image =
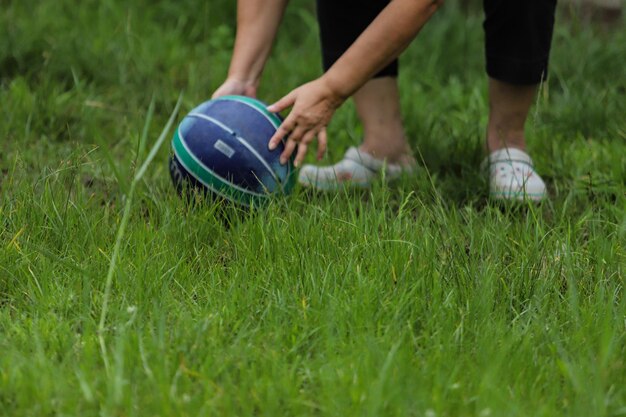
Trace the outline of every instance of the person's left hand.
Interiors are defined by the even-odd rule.
[[[268,145],[270,150],[275,149],[284,137],[288,138],[285,147],[280,159],[281,163],[285,164],[292,154],[297,145],[298,149],[294,164],[298,168],[305,157],[309,144],[317,137],[318,141],[317,158],[321,159],[325,153],[327,144],[326,127],[334,113],[344,100],[328,86],[324,78],[319,78],[294,90],[274,104],[268,107],[268,111],[276,113],[293,106],[293,109],[270,140]]]

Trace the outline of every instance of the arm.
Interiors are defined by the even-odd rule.
[[[218,90],[214,93],[213,98],[228,94],[241,94],[254,97],[256,92],[263,69],[268,57],[288,0],[238,0],[237,17],[237,31],[234,49],[227,79]]]
[[[395,0],[390,3],[337,62],[329,70],[324,76],[328,85],[337,95],[345,100],[353,94],[373,76],[401,54],[409,45],[424,25],[433,15],[442,1],[436,0]]]
[[[322,157],[326,147],[326,137],[325,128],[335,110],[373,76],[404,51],[441,4],[443,0],[393,0],[334,65],[321,77],[294,90],[276,103],[268,108],[271,112],[279,112],[293,105],[292,111],[269,143],[270,149],[275,148],[281,139],[289,135],[285,150],[282,155],[282,161],[286,162],[298,144],[298,152],[296,158],[296,166],[302,162],[308,146],[317,135],[319,139],[318,158]]]

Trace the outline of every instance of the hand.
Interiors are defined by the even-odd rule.
[[[220,87],[213,93],[212,98],[213,99],[223,96],[230,95],[241,95],[256,98],[256,93],[258,86],[258,81],[252,81],[241,79],[234,77],[228,77]]]
[[[327,144],[326,127],[335,111],[345,99],[333,91],[323,77],[306,84],[294,90],[274,104],[268,107],[268,111],[276,113],[293,106],[293,109],[270,140],[268,145],[270,150],[275,149],[282,140],[287,137],[285,148],[280,158],[282,165],[287,162],[297,145],[298,149],[294,164],[296,168],[300,166],[306,154],[309,145],[317,136],[318,140],[317,156],[318,160],[322,158],[326,150]]]

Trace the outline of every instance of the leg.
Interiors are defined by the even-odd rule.
[[[524,129],[525,123],[537,89],[536,85],[515,85],[499,81],[493,78],[489,78],[489,97],[490,109],[489,120],[487,130],[487,147],[490,152],[506,147],[510,147],[525,150],[526,148]]]
[[[535,172],[532,161],[526,152],[524,126],[538,86],[546,77],[554,20],[556,0],[484,0],[485,18],[484,28],[485,32],[487,71],[489,78],[489,91],[490,111],[486,142],[489,153],[490,173],[490,193],[494,198],[540,200],[546,197],[546,187],[539,175]]]
[[[378,173],[384,170],[386,179],[391,180],[406,172],[412,172],[415,162],[405,136],[401,117],[397,77],[386,76],[372,79],[361,88],[354,96],[357,112],[363,124],[364,130],[364,137],[363,142],[359,148],[350,148],[341,161],[333,165],[322,167],[311,165],[305,165],[301,168],[298,179],[300,184],[322,190],[333,190],[345,184],[354,186],[367,187],[377,177]]]
[[[302,167],[299,177],[300,184],[326,190],[333,189],[347,181],[353,185],[368,186],[378,171],[385,170],[387,179],[391,179],[406,170],[412,170],[414,163],[409,146],[404,133],[400,109],[399,93],[397,84],[398,62],[394,61],[368,82],[353,96],[358,114],[364,128],[364,139],[359,149],[350,148],[342,161],[332,166],[322,167],[307,165]],[[326,70],[341,56],[389,2],[389,0],[372,0],[365,2],[358,0],[344,0],[340,2],[329,0],[318,0],[317,4],[324,66]]]
[[[320,33],[320,37],[324,70],[328,70],[343,54],[387,5],[390,0],[317,0],[317,15]],[[392,76],[398,76],[398,63],[396,59],[384,69],[375,77]]]
[[[388,162],[405,164],[412,163],[411,150],[405,135],[400,108],[399,94],[396,77],[378,77],[368,82],[355,94],[354,99],[359,117],[363,123],[364,131],[364,140],[359,149],[379,159],[387,159]]]
[[[489,83],[490,114],[487,132],[487,145],[489,152],[506,147],[510,147],[525,150],[524,126],[538,86],[546,77],[554,20],[556,0],[484,0],[485,18],[485,36],[487,71],[490,78]]]
[[[398,62],[394,61],[360,89],[354,96],[357,112],[364,128],[364,141],[359,150],[369,153],[379,159],[386,159],[390,162],[406,159],[406,155],[410,155],[410,149],[405,137],[400,110],[399,94],[397,84]],[[359,0],[318,0],[317,4],[323,60],[325,70],[329,69],[333,64],[352,44],[389,2],[389,0],[370,0],[366,2]]]

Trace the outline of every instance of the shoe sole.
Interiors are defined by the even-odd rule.
[[[298,183],[302,186],[307,188],[311,188],[315,189],[319,191],[337,191],[346,188],[352,188],[365,189],[369,188],[371,184],[367,182],[345,181],[341,182],[326,183],[310,182],[306,180],[298,179]]]
[[[516,192],[498,192],[490,191],[490,197],[495,199],[502,200],[509,200],[524,201],[529,200],[535,202],[540,202],[546,199],[547,194],[543,193],[538,193]]]

